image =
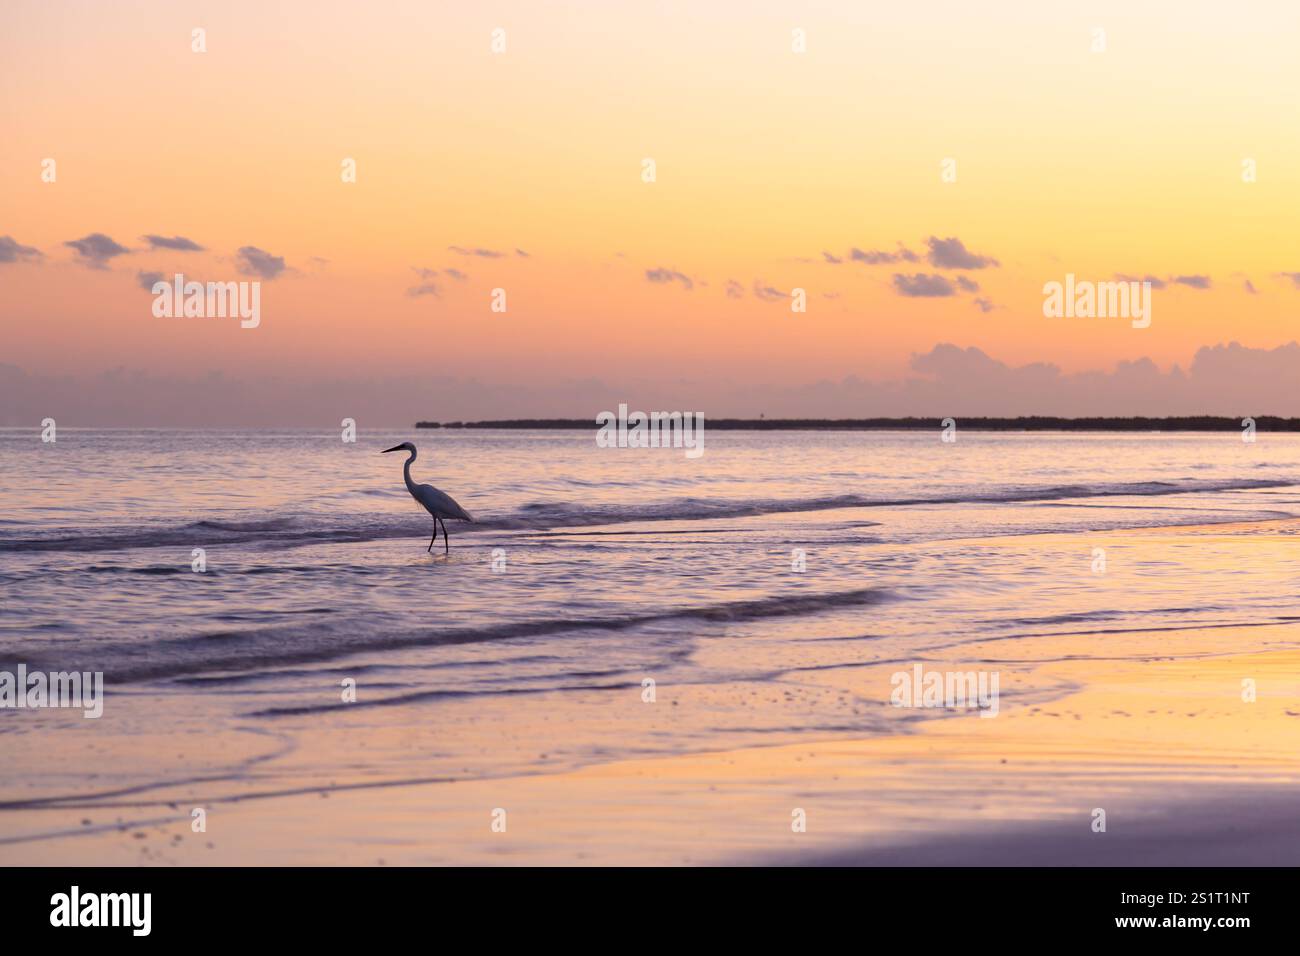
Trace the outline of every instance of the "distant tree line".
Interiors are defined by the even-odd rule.
[[[1158,417],[1095,417],[1073,418],[1046,416],[1026,416],[1009,418],[987,417],[957,418],[958,427],[969,430],[1006,431],[1182,431],[1193,432],[1216,431],[1241,431],[1245,417],[1203,416]],[[729,418],[705,419],[710,430],[926,430],[942,428],[943,418],[907,417],[901,418],[828,419],[802,418],[776,419],[747,419]],[[585,419],[518,419],[453,422],[419,421],[416,428],[444,428],[586,430],[595,428],[595,418]],[[1271,416],[1255,416],[1254,421],[1258,431],[1300,432],[1300,419]]]

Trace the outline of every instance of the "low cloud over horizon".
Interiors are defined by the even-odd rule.
[[[907,375],[891,381],[867,381],[854,375],[800,385],[748,385],[722,381],[633,382],[569,381],[546,386],[518,386],[450,376],[407,375],[385,378],[292,380],[251,375],[242,378],[199,369],[187,376],[168,376],[121,368],[87,376],[36,375],[10,364],[0,364],[0,425],[37,427],[44,417],[55,417],[61,426],[334,426],[344,416],[372,426],[402,426],[424,418],[441,421],[548,417],[583,418],[627,399],[642,407],[700,410],[708,417],[811,417],[842,418],[924,416],[964,417],[1033,415],[1082,416],[1251,415],[1300,416],[1300,394],[1292,383],[1300,377],[1300,345],[1293,341],[1271,349],[1250,348],[1235,342],[1200,348],[1186,369],[1176,365],[1164,372],[1148,357],[1119,362],[1113,369],[1067,373],[1047,361],[1012,366],[976,348],[943,343],[912,357]]]

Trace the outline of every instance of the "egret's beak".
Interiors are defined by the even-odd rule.
[[[392,452],[405,450],[403,445],[399,445],[385,450],[380,453],[388,453]]]

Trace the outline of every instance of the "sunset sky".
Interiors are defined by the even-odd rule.
[[[384,422],[551,414],[585,418],[621,402],[726,415],[1300,413],[1300,348],[1300,180],[1300,5],[1275,3],[788,3],[88,2],[6,0],[0,17],[0,424],[21,425],[57,412],[74,424],[332,424],[345,413]],[[260,327],[242,330],[237,319],[155,318],[143,273],[262,283]],[[1152,323],[1043,317],[1043,284],[1070,274],[1092,281],[1154,276]],[[807,312],[792,313],[789,291],[807,290]],[[493,288],[506,290],[507,312],[490,311]],[[206,31],[206,53],[192,51],[193,29]],[[806,31],[807,52],[792,52],[794,29]],[[956,182],[942,181],[943,160],[956,160]],[[340,176],[346,158],[356,160],[356,183]],[[505,30],[505,52],[493,53],[493,29]],[[645,158],[655,160],[655,182],[642,181]]]

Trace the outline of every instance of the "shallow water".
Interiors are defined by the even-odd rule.
[[[104,670],[110,697],[98,722],[67,711],[0,711],[0,742],[19,758],[0,769],[0,798],[25,801],[132,790],[132,800],[270,792],[354,780],[461,779],[559,769],[646,753],[676,753],[806,739],[905,733],[910,722],[946,714],[889,708],[889,683],[859,669],[934,660],[975,667],[995,642],[1004,668],[1003,706],[1049,700],[1064,688],[1016,677],[1016,641],[1060,634],[1115,633],[1114,654],[1127,653],[1124,634],[1180,627],[1251,626],[1265,647],[1270,625],[1295,620],[1300,558],[1257,557],[1236,541],[1257,521],[1300,514],[1300,437],[1265,435],[1248,445],[1235,435],[961,433],[952,445],[932,433],[708,433],[704,457],[689,460],[680,449],[597,449],[591,432],[366,431],[351,445],[334,432],[59,430],[57,444],[42,444],[37,430],[0,430],[0,669]],[[447,491],[478,519],[474,526],[450,521],[451,551],[426,553],[432,523],[402,486],[402,455],[377,452],[407,439],[421,446],[412,474]],[[1136,536],[1127,530],[1222,523],[1231,536]],[[18,765],[45,750],[76,755],[52,770]],[[357,702],[342,703],[341,682],[356,681]],[[192,549],[205,549],[206,571],[192,571]],[[644,704],[645,680],[654,680],[658,706]],[[1095,572],[1095,547],[1105,548],[1106,573]]]

